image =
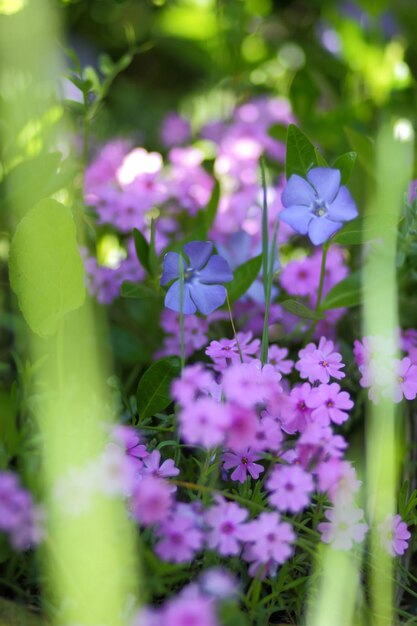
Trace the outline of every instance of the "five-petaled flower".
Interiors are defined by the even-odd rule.
[[[302,235],[308,235],[314,245],[323,244],[332,235],[342,227],[344,222],[352,220],[358,216],[358,211],[355,203],[347,187],[341,184],[341,174],[338,169],[323,167],[317,167],[310,170],[307,174],[307,180],[296,174],[291,175],[281,197],[284,209],[280,214],[280,219]]]
[[[213,243],[207,242],[194,241],[184,245],[184,252],[187,258],[182,255],[184,276],[183,291],[181,295],[180,262],[180,254],[173,252],[169,252],[164,256],[163,273],[161,279],[161,285],[166,285],[174,280],[166,293],[165,306],[170,309],[180,312],[182,303],[182,310],[184,314],[194,314],[198,310],[206,316],[225,303],[227,293],[223,283],[229,282],[234,278],[226,260],[219,255],[213,253]]]

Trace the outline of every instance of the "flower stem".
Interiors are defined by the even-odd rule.
[[[325,243],[323,246],[322,255],[320,275],[315,311],[318,315],[322,298],[326,266],[326,262],[328,251],[330,247],[330,243]],[[306,342],[310,341],[317,326],[319,319],[320,318],[316,317],[313,322],[308,333],[306,338]]]
[[[272,288],[272,282],[274,271],[274,265],[275,259],[278,228],[278,221],[276,221],[273,232],[272,241],[268,263],[266,284],[265,307],[264,321],[262,337],[261,357],[261,361],[264,366],[267,363],[268,359],[269,337],[268,339],[269,320]]]
[[[180,253],[179,258],[179,271],[180,293],[180,313],[179,317],[180,329],[180,352],[181,370],[183,370],[185,365],[185,349],[184,326],[184,267],[183,258]]]
[[[242,363],[244,362],[243,358],[243,354],[241,350],[241,349],[234,322],[233,317],[231,306],[229,298],[228,293],[226,293],[226,298],[229,314],[231,324],[239,355],[240,359],[241,364]]]

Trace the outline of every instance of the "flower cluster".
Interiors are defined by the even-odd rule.
[[[42,510],[35,504],[31,495],[27,490],[20,485],[19,480],[16,475],[10,472],[0,471],[0,532],[7,534],[13,547],[17,550],[26,550],[39,544],[43,537],[43,517]]]

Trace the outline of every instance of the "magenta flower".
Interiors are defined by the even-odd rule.
[[[12,546],[17,550],[25,550],[40,543],[43,537],[43,513],[35,504],[31,495],[27,490],[20,485],[17,477],[13,473],[0,471],[0,532],[4,532],[8,534]]]
[[[232,365],[223,373],[223,384],[224,392],[228,400],[234,401],[242,406],[253,407],[268,400],[273,395],[279,393],[282,389],[279,383],[282,376],[269,365],[265,365],[262,369],[260,362],[253,361],[250,363],[241,363]]]
[[[189,122],[175,112],[170,112],[164,118],[161,129],[161,137],[163,144],[167,147],[175,146],[182,144],[190,139],[191,131]]]
[[[344,506],[325,510],[325,516],[329,521],[318,524],[318,529],[322,534],[321,538],[324,543],[330,543],[335,549],[342,550],[350,550],[354,543],[361,543],[364,539],[366,533],[368,529],[368,525],[362,521],[363,517],[363,510],[350,506]]]
[[[184,279],[183,300],[183,314],[194,314],[198,310],[206,316],[224,304],[227,293],[223,283],[230,282],[233,276],[225,259],[218,255],[213,255],[213,243],[209,242],[194,241],[184,245],[184,249],[187,259],[183,258]],[[165,307],[180,313],[181,308],[180,279],[180,257],[178,253],[168,252],[165,256],[161,285],[166,285],[172,281],[174,281],[167,291],[165,299]]]
[[[182,371],[180,378],[175,380],[172,385],[171,392],[174,399],[181,404],[185,406],[195,401],[200,394],[208,391],[212,386],[214,382],[213,376],[199,363],[185,367]]]
[[[339,425],[345,422],[349,418],[347,411],[351,409],[354,405],[348,393],[344,391],[340,391],[340,386],[335,382],[330,384],[322,384],[313,389],[306,402],[309,408],[313,409],[312,414],[312,419],[324,425],[328,425],[332,422]]]
[[[312,391],[311,385],[308,383],[303,383],[302,385],[298,385],[293,388],[290,393],[290,405],[289,410],[284,416],[282,427],[284,431],[290,434],[297,432],[303,432],[306,427],[311,421],[311,410],[308,405],[308,401]]]
[[[231,479],[239,482],[244,483],[249,473],[249,475],[256,481],[259,477],[259,476],[264,470],[263,466],[257,463],[262,457],[249,449],[247,449],[240,453],[226,452],[224,455],[223,469],[228,470],[235,468],[231,475]]]
[[[414,400],[417,395],[417,365],[413,364],[409,357],[405,357],[400,361],[395,358],[394,363],[397,375],[397,384],[394,390],[394,396],[393,398],[395,402],[400,402],[403,396],[408,400]]]
[[[318,479],[318,486],[321,491],[326,491],[333,502],[351,502],[353,498],[353,494],[358,491],[362,483],[357,478],[356,472],[350,462],[341,460],[337,458],[332,458],[319,464],[315,471]]]
[[[212,599],[195,594],[189,597],[183,594],[168,601],[162,612],[160,626],[220,626],[216,614],[214,603]]]
[[[321,337],[317,348],[314,343],[309,343],[304,349],[300,350],[299,355],[300,359],[296,363],[295,367],[300,373],[301,378],[306,378],[312,383],[318,381],[322,383],[328,383],[331,377],[338,379],[344,378],[345,374],[339,370],[344,367],[341,354],[334,352],[334,346],[333,342]]]
[[[205,521],[208,527],[207,538],[208,546],[213,549],[217,549],[222,556],[234,556],[240,553],[241,545],[241,537],[248,514],[248,510],[242,508],[234,502],[227,502],[222,498],[217,498],[217,504],[209,508],[205,515]]]
[[[215,364],[214,368],[218,371],[223,371],[229,365],[233,363],[240,363],[240,356],[237,344],[236,338],[230,339],[223,338],[218,341],[212,341],[206,349],[205,353],[213,360]],[[244,362],[249,362],[254,356],[258,354],[260,346],[260,340],[256,339],[252,340],[252,332],[246,333],[237,333],[237,337],[240,349]]]
[[[166,518],[171,507],[172,502],[170,485],[162,479],[151,476],[146,476],[136,484],[132,495],[130,504],[132,516],[144,526],[147,526],[158,523],[163,522]]]
[[[287,466],[281,465],[274,468],[267,481],[266,485],[269,492],[269,502],[281,511],[290,511],[296,514],[310,504],[310,495],[314,489],[314,484],[311,475],[302,469],[299,465]]]
[[[382,545],[391,556],[403,555],[407,549],[411,534],[408,529],[406,524],[398,513],[397,515],[389,515],[379,524],[378,529]]]
[[[347,188],[341,184],[341,174],[339,170],[327,167],[316,167],[307,172],[307,180],[295,174],[290,177],[281,197],[282,203],[285,208],[280,214],[280,219],[302,235],[308,235],[314,245],[321,245],[343,226],[344,222],[356,219],[358,211],[355,203]]]
[[[256,434],[258,428],[259,422],[256,412],[252,409],[240,406],[234,403],[229,403],[228,406],[229,422],[227,426],[227,447],[234,451],[238,451],[244,448],[252,447]]]
[[[200,585],[203,592],[207,595],[219,600],[234,598],[238,595],[239,589],[239,581],[228,571],[218,567],[212,567],[211,569],[205,570],[200,578]]]
[[[180,511],[176,511],[167,517],[158,527],[156,534],[159,540],[155,547],[155,551],[161,559],[178,563],[182,562],[191,561],[203,545],[203,533],[196,525],[192,517],[184,515]]]
[[[189,444],[201,445],[207,448],[212,448],[222,443],[224,439],[226,431],[230,423],[230,414],[226,406],[209,397],[197,399],[194,403],[187,406],[179,413],[180,433],[182,439]]]
[[[271,345],[268,350],[268,362],[274,369],[282,374],[290,374],[294,365],[294,361],[285,358],[288,354],[288,349],[284,348],[280,348],[276,345]]]
[[[255,452],[264,452],[266,451],[277,452],[279,449],[283,439],[283,433],[279,421],[270,416],[265,410],[261,414],[261,419],[257,427],[254,437],[252,447]]]
[[[114,439],[124,447],[127,455],[135,461],[139,469],[143,466],[143,459],[147,457],[149,453],[148,452],[146,446],[142,441],[140,433],[133,427],[119,424],[112,429],[112,435]]]
[[[274,512],[262,512],[258,518],[248,523],[243,534],[245,541],[250,544],[250,560],[256,560],[259,564],[273,562],[280,564],[284,563],[292,554],[293,550],[292,545],[296,539],[295,534],[290,524],[281,521],[278,513]]]
[[[161,454],[159,450],[155,450],[147,456],[144,461],[144,469],[143,471],[144,475],[150,475],[156,477],[168,478],[178,476],[180,472],[179,468],[176,467],[173,459],[167,459],[161,463]]]

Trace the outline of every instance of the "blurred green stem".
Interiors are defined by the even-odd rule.
[[[331,244],[328,242],[323,245],[321,265],[319,284],[315,309],[315,312],[318,313],[320,308],[322,298],[326,267],[326,261],[328,252]],[[307,344],[311,339],[317,326],[319,320],[318,316],[313,322],[307,335],[306,340]]]

